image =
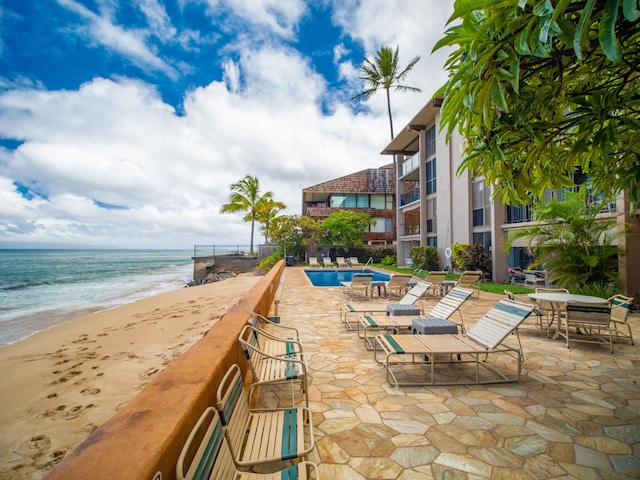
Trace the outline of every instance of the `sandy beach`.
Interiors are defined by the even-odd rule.
[[[253,274],[242,274],[235,278],[201,286],[175,290],[119,307],[85,316],[36,334],[18,343],[0,348],[0,479],[40,479],[69,452],[129,401],[156,375],[202,337],[221,316],[258,282],[260,277]]]

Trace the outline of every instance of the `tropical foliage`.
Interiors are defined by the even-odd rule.
[[[245,213],[242,221],[251,222],[250,254],[253,254],[255,223],[259,216],[265,214],[266,210],[280,207],[285,208],[284,204],[274,201],[272,192],[260,193],[260,184],[258,178],[248,175],[241,180],[235,183],[230,186],[231,192],[229,203],[223,205],[220,210],[221,213]]]
[[[392,88],[397,91],[407,91],[420,92],[419,88],[407,86],[402,83],[408,74],[420,59],[419,56],[414,57],[405,68],[401,70],[399,63],[399,46],[394,52],[390,47],[382,46],[376,54],[375,60],[365,59],[360,68],[361,74],[359,78],[365,81],[367,85],[364,91],[353,97],[352,100],[366,100],[379,90],[385,90],[386,94],[391,137],[393,139],[394,135],[390,96],[390,89]]]
[[[442,125],[448,128],[449,136],[457,127],[466,140],[466,155],[460,170],[468,169],[475,176],[483,175],[494,186],[495,196],[506,203],[527,203],[543,196],[545,190],[574,186],[573,173],[579,170],[589,177],[594,191],[614,194],[626,188],[634,202],[640,199],[640,0],[457,0],[450,21],[451,26],[434,48],[455,47],[446,64],[451,77],[443,89]]]
[[[313,247],[314,239],[318,236],[319,226],[318,221],[310,217],[297,215],[299,216],[280,216],[275,218],[271,224],[270,237],[272,242],[281,247],[283,251],[294,254],[298,258],[304,258],[304,253],[307,247]]]
[[[321,244],[329,246],[340,247],[346,250],[352,247],[361,247],[363,244],[363,235],[369,231],[369,226],[376,223],[367,213],[360,213],[348,210],[341,210],[331,214],[320,223],[319,238]]]
[[[624,229],[617,228],[615,219],[605,218],[599,215],[602,205],[593,201],[584,187],[577,192],[566,192],[563,201],[554,200],[534,206],[533,219],[539,223],[510,232],[504,247],[507,252],[515,240],[522,238],[526,240],[535,257],[534,267],[547,270],[548,278],[552,284],[574,291],[582,291],[586,288],[595,288],[599,285],[610,285],[617,287],[620,283],[617,270],[618,256],[624,253],[623,249],[613,244],[614,240],[624,233]]]
[[[267,245],[270,241],[270,230],[274,220],[278,217],[278,213],[287,207],[284,203],[277,201],[272,198],[265,198],[259,203],[256,214],[256,220],[261,224],[260,229],[264,236],[265,242]]]
[[[417,269],[422,269],[428,271],[434,271],[439,270],[439,257],[437,248],[433,246],[414,246],[409,249],[409,254],[411,258],[413,267]]]
[[[488,268],[489,259],[484,246],[479,244],[461,244],[457,243],[452,245],[452,256],[455,267],[463,271],[481,271],[486,272]]]

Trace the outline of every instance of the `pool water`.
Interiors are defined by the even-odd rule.
[[[351,281],[354,273],[373,273],[374,275],[372,281],[390,281],[390,275],[367,269],[363,271],[362,269],[351,270],[337,269],[338,270],[305,270],[306,274],[314,286],[340,286],[340,282]]]

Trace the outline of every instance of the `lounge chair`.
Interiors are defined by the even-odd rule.
[[[308,392],[308,370],[304,353],[294,351],[283,355],[279,352],[275,355],[262,350],[258,337],[254,328],[246,324],[238,337],[252,373],[252,384],[248,393],[251,399],[255,388],[267,385],[277,385],[298,383],[305,402],[305,406],[309,407]],[[291,402],[295,406],[295,390],[291,388],[292,397]],[[283,343],[292,343],[286,341]]]
[[[358,294],[367,298],[370,285],[374,275],[373,273],[354,273],[351,281],[347,281],[341,282],[340,288],[343,294],[344,294],[348,297],[353,293]]]
[[[333,261],[332,263],[331,257],[327,256],[323,257],[323,267],[329,267],[333,268],[334,266]]]
[[[517,329],[532,311],[534,305],[502,300],[493,307],[472,327],[465,334],[407,335],[394,335],[386,334],[376,337],[374,352],[374,359],[385,366],[387,373],[387,380],[391,386],[411,385],[481,384],[517,381],[520,376],[523,358],[523,353]],[[502,357],[501,353],[517,358],[517,367],[515,374],[501,371],[505,368],[503,362],[492,364],[487,360]],[[519,346],[514,347],[503,344],[504,340],[515,332]],[[480,375],[480,366],[494,375],[488,378]],[[402,381],[398,378],[399,373],[404,375]],[[379,352],[383,356],[382,360],[378,360]],[[474,368],[468,369],[470,363]]]
[[[248,400],[244,392],[240,368],[233,364],[222,379],[217,391],[217,408],[234,463],[241,468],[249,468],[259,464],[271,463],[304,458],[314,447],[312,419],[310,410],[306,407],[266,410],[250,410]]]
[[[344,257],[336,257],[336,264],[338,268],[347,268],[347,264]]]
[[[176,480],[189,480],[196,479],[201,480],[214,479],[253,480],[268,480],[293,479],[308,480],[313,473],[314,479],[319,479],[317,467],[313,462],[303,461],[270,474],[260,474],[237,471],[219,414],[213,407],[208,407],[203,413],[193,429],[183,447],[176,465]],[[191,451],[196,453],[191,455]]]
[[[252,317],[249,324],[245,327],[251,330],[255,337],[254,341],[257,348],[268,355],[290,358],[292,354],[303,354],[303,348],[297,336],[297,331],[292,333],[292,336],[284,337],[277,335],[273,330],[269,330],[259,323],[256,326],[252,325],[252,319],[257,317]],[[285,333],[282,329],[279,333]]]
[[[361,265],[357,257],[350,257],[348,261],[350,266],[352,267],[356,267]]]
[[[389,281],[385,282],[385,287],[388,295],[393,295],[402,296],[406,293],[409,282],[413,276],[409,274],[394,274]]]
[[[401,298],[397,304],[377,303],[370,302],[366,303],[355,303],[345,304],[341,306],[340,315],[341,320],[347,330],[354,330],[356,327],[349,322],[349,317],[353,315],[370,314],[380,313],[383,314],[388,311],[388,305],[415,305],[417,301],[421,299],[431,286],[429,283],[419,282],[412,287],[412,288],[405,296]]]
[[[544,277],[539,276],[538,272],[532,271],[524,271],[524,281],[523,285],[534,288],[538,287],[540,285],[544,287],[546,285],[546,281]]]
[[[537,324],[541,329],[548,328],[548,320],[547,318],[546,328],[543,324],[542,318],[545,314],[537,308],[534,308],[532,312],[536,317]],[[514,301],[521,301],[526,304],[524,301],[517,299],[515,295],[509,290],[505,289],[504,292],[508,299]]]
[[[476,290],[479,297],[480,290],[475,284],[481,280],[483,275],[482,271],[464,271],[454,286],[466,288],[470,288]]]
[[[411,330],[413,326],[416,317],[412,315],[391,316],[373,315],[364,315],[359,318],[358,331],[359,337],[363,339],[367,350],[374,350],[374,339],[367,335],[370,331],[378,331],[383,330],[387,331],[394,330],[397,334],[401,330]],[[462,327],[460,331],[465,332],[464,323],[459,309],[462,305],[472,294],[472,290],[459,288],[455,287],[423,316],[417,318],[437,318],[441,320],[449,320],[452,315],[457,312],[460,316],[461,323],[456,325]],[[456,324],[452,321],[451,326]]]
[[[634,342],[632,335],[631,328],[628,322],[628,317],[631,305],[633,301],[633,297],[627,297],[619,294],[611,297],[607,300],[611,303],[611,324],[613,328],[613,333],[618,337],[629,337],[632,346]],[[617,326],[626,326],[628,333],[619,330]]]
[[[570,342],[585,342],[605,344],[609,344],[610,352],[613,353],[612,331],[610,323],[611,315],[611,304],[607,301],[600,303],[592,303],[569,301],[566,305],[566,310],[559,316],[558,327],[558,336],[565,338],[567,348],[570,348]],[[601,333],[603,329],[607,332],[608,341]],[[575,328],[575,335],[570,330],[570,328]],[[564,332],[562,327],[564,322]]]
[[[424,280],[424,281],[432,284],[431,293],[435,295],[442,296],[443,291],[442,284],[446,279],[447,275],[447,272],[441,271],[429,271]]]
[[[292,340],[300,343],[300,337],[298,329],[294,327],[286,326],[277,323],[266,317],[255,312],[253,312],[249,319],[248,324],[259,330],[265,331],[269,334],[283,340]]]
[[[309,257],[309,266],[312,267],[319,268],[320,266],[316,257]]]

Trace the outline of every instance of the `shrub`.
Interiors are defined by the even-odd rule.
[[[409,253],[413,263],[414,268],[417,268],[429,271],[434,271],[439,270],[439,260],[437,248],[432,246],[415,246],[410,248]]]
[[[454,264],[458,269],[463,271],[470,270],[477,270],[486,272],[488,267],[488,256],[483,245],[477,244],[453,244],[452,249],[452,253]]]
[[[258,265],[257,270],[258,274],[264,275],[269,272],[278,261],[284,258],[284,253],[282,250],[278,250],[271,255],[263,259],[263,261]]]
[[[397,265],[397,257],[394,255],[387,255],[382,259],[380,263],[384,266],[393,266]]]

